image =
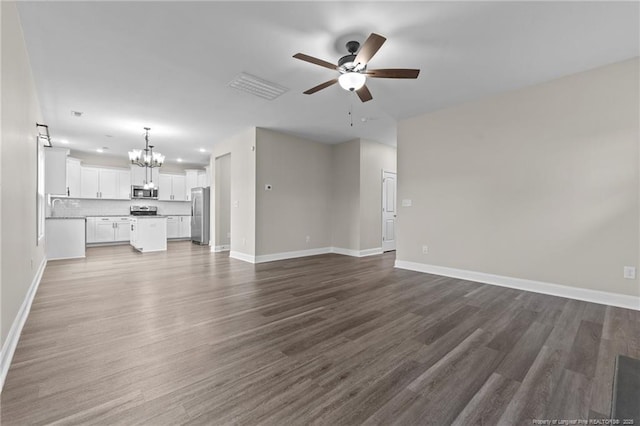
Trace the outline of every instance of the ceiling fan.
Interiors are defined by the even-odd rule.
[[[340,77],[325,82],[306,91],[303,93],[310,95],[337,83],[346,90],[355,91],[362,102],[366,102],[372,99],[372,95],[366,85],[366,77],[379,78],[415,79],[419,76],[420,69],[377,69],[367,70],[367,64],[385,42],[386,38],[372,32],[360,49],[360,44],[356,41],[350,41],[345,44],[349,54],[340,58],[337,65],[299,52],[292,57],[340,72]]]

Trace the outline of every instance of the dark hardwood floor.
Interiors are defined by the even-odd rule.
[[[90,248],[86,260],[49,262],[20,341],[1,396],[2,425],[57,424],[246,424],[289,425],[414,424],[455,425],[532,424],[532,419],[579,419],[609,417],[615,358],[618,353],[640,359],[640,312],[395,269],[393,253],[359,259],[332,254],[256,265],[244,263],[187,242],[175,242],[166,253],[137,254],[127,246]]]

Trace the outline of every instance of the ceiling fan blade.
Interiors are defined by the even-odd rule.
[[[336,78],[323,83],[312,88],[302,93],[309,95],[315,93],[332,85],[338,82],[338,79]]]
[[[359,51],[355,59],[354,63],[363,65],[367,64],[385,42],[386,38],[374,33],[372,33],[367,39],[362,46]]]
[[[326,61],[305,54],[299,53],[296,54],[292,56],[297,59],[298,59],[330,69],[335,70],[337,69],[337,66]]]
[[[418,77],[420,70],[418,69],[375,69],[373,70],[368,70],[364,73],[369,77],[376,78],[386,78],[409,79],[414,79]]]
[[[365,84],[361,88],[356,91],[356,92],[358,96],[362,102],[366,102],[370,100],[372,100],[372,96],[369,90]]]

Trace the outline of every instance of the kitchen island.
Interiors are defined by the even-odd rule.
[[[130,244],[137,250],[144,253],[148,252],[167,251],[167,216],[151,215],[148,216],[132,216],[130,219]]]
[[[47,217],[45,223],[46,247],[47,260],[85,258],[85,217]]]

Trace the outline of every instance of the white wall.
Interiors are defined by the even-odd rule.
[[[381,248],[382,244],[382,170],[396,172],[396,148],[368,140],[360,139],[360,240],[359,249],[364,250]]]
[[[355,139],[350,141],[332,146],[332,197],[329,212],[332,221],[331,228],[332,246],[343,249],[359,251],[360,247],[360,139]]]
[[[255,151],[256,129],[251,127],[232,137],[227,140],[217,143],[213,148],[210,160],[210,167],[212,182],[211,186],[213,193],[211,199],[211,215],[210,224],[216,224],[216,210],[215,195],[216,185],[215,178],[216,174],[215,158],[231,153],[231,186],[230,190],[231,198],[231,255],[237,254],[241,256],[251,258],[255,256],[256,214],[256,160]],[[215,226],[211,226],[211,241],[216,242],[216,233]]]
[[[2,345],[3,363],[5,359],[9,332],[44,260],[44,239],[37,246],[36,239],[36,134],[35,122],[41,122],[40,110],[15,2],[2,1],[0,5],[1,11],[1,101],[2,105],[1,114],[2,130],[0,182],[12,182],[1,186],[1,200],[0,227],[2,236],[0,257],[1,261],[0,302],[1,308],[0,341]]]
[[[215,180],[216,184],[215,191],[216,218],[215,229],[215,247],[230,246],[230,239],[229,235],[231,231],[231,155],[228,154],[215,159],[216,167],[215,171],[216,175]]]
[[[256,253],[262,255],[329,247],[331,243],[331,221],[329,213],[331,193],[331,146],[262,128],[256,130],[257,146]],[[271,184],[273,189],[269,191],[265,190],[265,184]],[[306,242],[306,236],[310,236],[310,241]]]
[[[639,266],[639,242],[639,66],[636,58],[475,102],[401,121],[398,126],[398,199],[412,199],[413,207],[399,207],[397,260],[407,261],[627,295],[639,295],[638,280],[623,280],[623,265]],[[422,255],[422,244],[429,245],[429,255]]]

